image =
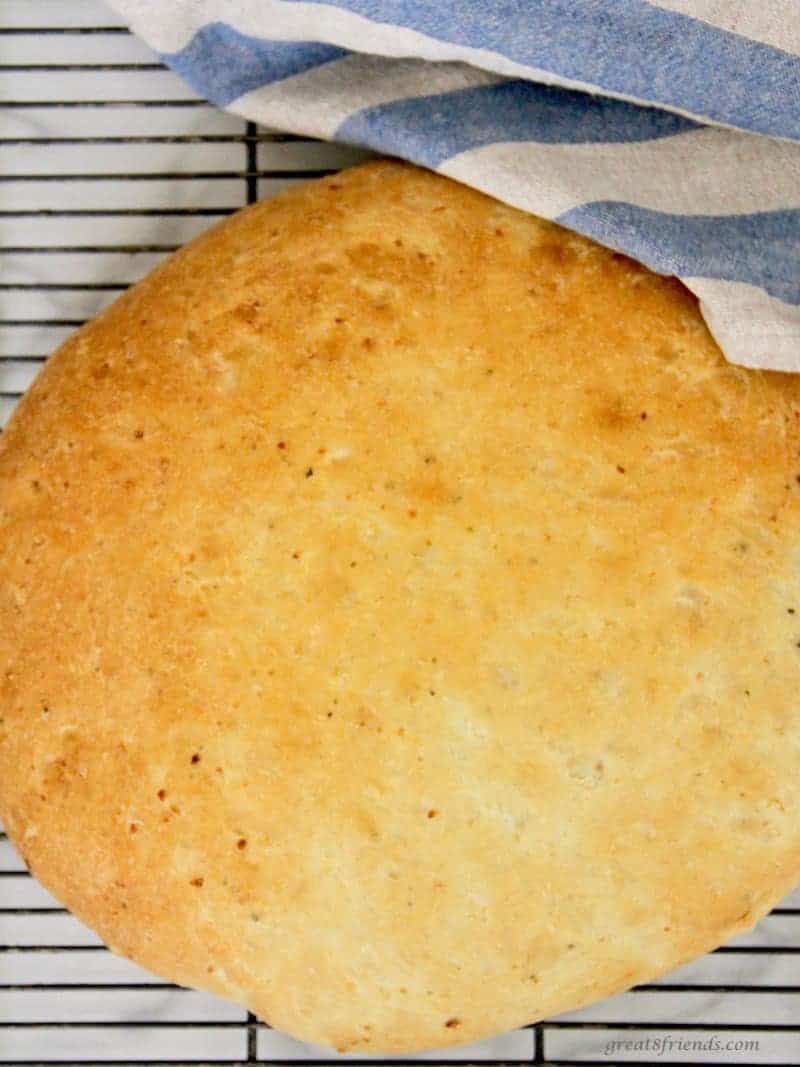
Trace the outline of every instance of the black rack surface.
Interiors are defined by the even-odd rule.
[[[99,0],[6,0],[0,12],[0,388],[1,426],[49,353],[68,334],[180,244],[236,208],[310,177],[332,172],[361,158],[359,152],[266,130],[208,106],[123,27],[118,17]],[[297,1063],[376,1062],[336,1056],[286,1039],[235,1005],[170,985],[110,953],[29,876],[4,835],[0,835],[0,1063],[99,1065]],[[603,1003],[467,1048],[423,1057],[436,1063],[800,1064],[800,893],[796,893],[749,934],[658,982]]]

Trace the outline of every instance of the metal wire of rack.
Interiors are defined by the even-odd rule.
[[[234,209],[310,177],[329,173],[363,158],[361,152],[268,131],[210,107],[161,64],[100,0],[6,0],[0,17],[0,427],[46,358],[61,340],[176,247]],[[210,996],[176,987],[107,951],[95,935],[68,913],[28,874],[5,835],[0,832],[0,1064],[162,1064],[331,1063],[354,1059],[287,1039],[238,1007]],[[441,1063],[621,1063],[800,1064],[800,892],[796,892],[749,934],[656,982],[596,1005],[462,1049],[410,1058]]]

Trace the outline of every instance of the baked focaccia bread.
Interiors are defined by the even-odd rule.
[[[37,877],[113,948],[167,978],[239,1001],[273,1025],[303,1039],[367,1054],[457,1045],[584,1004],[659,975],[753,925],[800,877],[800,386],[797,377],[743,370],[725,363],[687,290],[595,244],[438,176],[398,163],[375,162],[242,210],[174,256],[61,347],[25,397],[0,443],[0,815]]]

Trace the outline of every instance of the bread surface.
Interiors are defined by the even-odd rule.
[[[727,365],[686,289],[586,240],[450,181],[402,164],[378,161],[242,210],[179,252],[68,341],[49,361],[0,440],[0,814],[36,876],[116,950],[175,981],[240,1001],[273,1025],[306,1040],[356,1052],[418,1050],[467,1042],[569,1009],[653,978],[754,924],[800,875],[800,380]]]

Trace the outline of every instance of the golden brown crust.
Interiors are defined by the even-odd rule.
[[[356,1050],[402,1050],[461,1043],[599,998],[659,974],[753,924],[800,876],[800,550],[800,384],[797,378],[740,370],[724,363],[686,290],[584,240],[443,179],[397,163],[374,163],[245,210],[190,245],[66,342],[23,401],[0,445],[0,814],[41,880],[115,948],[172,979],[241,1000],[269,1022],[305,1039]]]

